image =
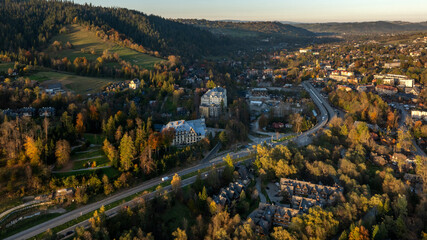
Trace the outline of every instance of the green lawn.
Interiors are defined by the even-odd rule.
[[[88,148],[90,149],[86,150],[90,152],[83,151],[85,152],[78,152],[72,155],[71,158],[73,160],[77,161],[81,159],[88,158],[90,158],[98,156],[104,156],[104,154],[103,150],[99,147],[95,148]]]
[[[59,41],[63,43],[69,42],[73,45],[73,49],[66,49],[59,51],[54,51],[49,48],[48,51],[50,55],[59,58],[67,57],[69,60],[73,61],[77,57],[85,57],[89,60],[94,60],[100,56],[101,56],[104,50],[108,49],[110,53],[117,53],[120,58],[131,63],[132,64],[137,65],[143,68],[153,68],[154,64],[163,60],[149,55],[138,52],[129,48],[120,46],[111,41],[105,41],[95,35],[95,33],[84,28],[76,24],[68,26],[69,33],[59,34],[52,39],[51,44],[55,41]],[[95,54],[87,53],[83,53],[80,49],[91,49],[95,50]],[[118,62],[111,65],[119,66]]]
[[[15,207],[21,204],[22,204],[22,202],[21,198],[16,198],[12,199],[6,198],[2,198],[0,201],[0,213],[7,210],[8,209]]]
[[[94,162],[96,162],[96,167],[99,167],[108,166],[110,162],[108,158],[105,155],[100,158],[97,158],[88,160],[74,161],[73,170],[84,169],[84,168],[88,168],[87,163],[90,162],[91,162],[91,165]]]
[[[118,81],[113,79],[105,78],[100,78],[81,76],[67,73],[42,71],[43,72],[38,72],[29,76],[30,80],[35,80],[41,82],[41,85],[46,87],[50,84],[55,83],[61,83],[64,88],[75,92],[79,94],[93,93],[97,92],[111,82]]]
[[[82,135],[84,136],[83,137],[88,140],[91,144],[95,144],[102,145],[104,140],[104,139],[101,134],[96,134],[86,133]]]
[[[13,68],[12,69],[14,68],[14,63],[0,63],[0,72],[7,72],[9,68]]]
[[[54,173],[52,174],[59,178],[65,178],[69,176],[89,176],[95,172],[93,171],[98,171],[100,172],[100,176],[106,175],[110,178],[114,178],[120,175],[120,171],[112,167],[108,168],[107,168],[95,170],[85,170],[70,172],[66,172]]]

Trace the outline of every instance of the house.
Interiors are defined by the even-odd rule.
[[[25,117],[30,117],[34,116],[36,110],[34,109],[36,108],[29,107],[25,107],[20,109],[19,108],[18,113],[19,115]]]
[[[273,225],[275,226],[288,227],[291,222],[292,218],[296,216],[299,212],[298,210],[284,207],[278,207],[277,206],[276,211],[273,216]]]
[[[260,235],[263,236],[268,235],[270,230],[272,226],[273,218],[275,211],[275,206],[268,204],[260,203],[258,209],[251,214],[251,215],[247,217],[253,220],[252,221],[255,225],[255,232]]]
[[[255,88],[251,89],[251,95],[257,97],[263,97],[268,96],[268,92],[267,88]]]
[[[284,124],[281,122],[275,122],[272,124],[273,128],[278,129],[284,128]]]
[[[258,208],[247,217],[251,219],[255,226],[255,232],[262,236],[268,235],[270,230],[273,226],[288,227],[292,220],[292,218],[296,216],[299,212],[298,210],[279,206],[272,205],[270,204],[260,203]]]
[[[349,92],[353,90],[348,86],[344,85],[337,85],[337,89],[340,90]]]
[[[135,78],[136,79],[131,80],[129,84],[129,88],[135,90],[138,88],[139,88],[139,87],[141,83],[139,79]]]
[[[389,69],[393,68],[397,68],[401,66],[401,63],[399,62],[393,62],[391,63],[386,63],[384,64],[384,68],[388,68]]]
[[[423,110],[412,110],[411,113],[411,117],[415,119],[426,119],[427,117],[427,111]]]
[[[316,205],[321,206],[323,205],[320,203],[320,199],[319,197],[319,202],[317,199],[309,198],[298,196],[292,196],[291,201],[292,209],[294,209],[303,213],[307,213],[309,209],[310,208],[316,206]]]
[[[310,53],[313,51],[310,49],[300,49],[299,52],[302,53]]]
[[[410,88],[412,87],[405,87],[405,93],[407,94],[411,94],[415,96],[417,96],[421,93],[420,92],[419,88],[414,87]]]
[[[51,107],[43,107],[38,110],[38,113],[41,118],[42,117],[50,117],[55,115],[55,108]]]
[[[273,76],[273,69],[265,69],[263,72],[264,75],[271,77]]]
[[[222,206],[228,205],[229,206],[232,204],[233,200],[236,200],[240,198],[240,196],[241,192],[245,189],[246,185],[245,183],[241,181],[237,181],[237,182],[230,183],[228,187],[224,188],[221,188],[221,189],[218,195],[214,195],[213,197],[213,201],[217,204],[221,205]]]
[[[354,72],[343,70],[334,70],[329,76],[330,79],[340,82],[351,82],[356,83],[359,81],[355,78],[354,73]]]
[[[200,112],[200,114],[206,118],[218,118],[227,107],[227,93],[226,89],[219,87],[215,87],[204,94],[201,98],[201,103],[199,108]]]
[[[75,189],[73,188],[63,188],[65,189],[60,189],[55,192],[54,193],[54,199],[61,200],[59,201],[66,200],[67,198],[71,198],[74,197]]]
[[[46,93],[54,95],[57,93],[61,93],[65,91],[62,90],[62,84],[60,83],[56,83],[54,84],[49,84],[45,90]]]
[[[375,90],[375,86],[373,85],[360,85],[355,89],[359,92],[371,92]]]
[[[378,93],[379,94],[392,95],[397,93],[398,91],[398,89],[394,87],[385,85],[377,85],[375,88],[375,89]]]
[[[193,144],[201,140],[206,137],[206,129],[205,118],[200,119],[187,121],[183,120],[174,121],[170,122],[162,128],[162,132],[168,129],[174,129],[175,133],[174,140],[173,138],[172,145],[175,146],[181,146]]]
[[[309,182],[290,179],[284,178],[280,178],[280,191],[286,193],[291,201],[293,206],[298,206],[298,209],[303,210],[309,207],[313,204],[323,206],[323,205],[332,203],[336,197],[342,193],[343,189],[337,185],[333,186],[326,186],[318,184],[314,184]],[[303,197],[309,199],[302,199],[297,197]]]

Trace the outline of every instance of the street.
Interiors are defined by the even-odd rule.
[[[89,204],[81,207],[45,222],[16,234],[10,237],[6,238],[7,240],[18,239],[27,239],[35,236],[48,230],[66,223],[79,217],[80,216],[98,209],[102,206],[104,206],[125,198],[134,194],[142,192],[161,183],[163,177],[169,177],[171,180],[174,174],[169,174],[167,175],[163,175],[144,182],[138,186],[121,191],[100,201]],[[281,144],[286,144],[290,141],[294,141],[300,146],[309,144],[311,142],[311,138],[317,131],[325,126],[331,118],[335,116],[335,112],[334,111],[327,101],[323,100],[320,94],[312,85],[307,82],[303,82],[302,85],[309,93],[314,102],[320,110],[321,114],[318,116],[321,119],[315,127],[305,132],[290,140],[271,144],[274,146]],[[181,176],[215,165],[223,161],[223,156],[219,156],[214,158],[207,162],[199,164],[177,172]],[[229,155],[234,159],[248,156],[254,149],[250,147]],[[128,203],[124,203],[108,211],[109,215],[110,214]],[[271,142],[271,137],[265,139],[266,144]],[[183,181],[190,184],[192,178],[190,178]],[[168,190],[168,187],[163,188]]]

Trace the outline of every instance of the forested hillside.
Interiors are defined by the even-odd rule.
[[[427,31],[427,22],[414,23],[406,22],[396,22],[378,21],[376,22],[360,22],[338,23],[322,23],[294,24],[298,27],[304,28],[310,31],[322,33],[329,32],[327,33],[350,34],[366,34],[389,33],[395,32],[414,31]]]
[[[57,34],[62,27],[72,23],[76,23],[98,27],[106,33],[113,31],[114,37],[121,40],[127,39],[143,46],[143,48],[152,51],[157,51],[164,56],[173,54],[183,56],[190,56],[211,54],[219,51],[228,45],[225,40],[218,37],[205,30],[165,19],[152,15],[148,16],[140,12],[121,8],[110,8],[96,7],[89,5],[80,5],[69,2],[59,2],[39,0],[31,0],[27,1],[6,1],[0,4],[0,50],[16,52],[19,48],[28,49],[44,49],[52,37]]]
[[[288,24],[283,24],[279,22],[243,22],[221,21],[213,21],[193,19],[178,19],[177,21],[188,24],[190,24],[209,29],[214,32],[219,29],[222,30],[226,30],[243,31],[247,33],[243,35],[248,35],[250,32],[253,36],[257,35],[261,36],[266,35],[275,35],[285,37],[313,37],[314,33],[302,28],[293,26]],[[223,31],[224,35],[229,35],[227,31]],[[237,34],[229,34],[235,36]]]

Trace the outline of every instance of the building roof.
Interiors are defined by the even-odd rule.
[[[206,135],[206,127],[204,117],[200,119],[187,121],[183,120],[173,121],[169,122],[167,125],[163,126],[162,130],[165,129],[171,128],[176,129],[174,130],[178,132],[182,132],[184,131],[189,132],[194,130],[198,135]]]
[[[204,96],[213,97],[219,97],[217,98],[224,97],[226,94],[226,89],[225,89],[221,87],[216,87],[212,89],[210,89],[210,90],[206,92]]]

